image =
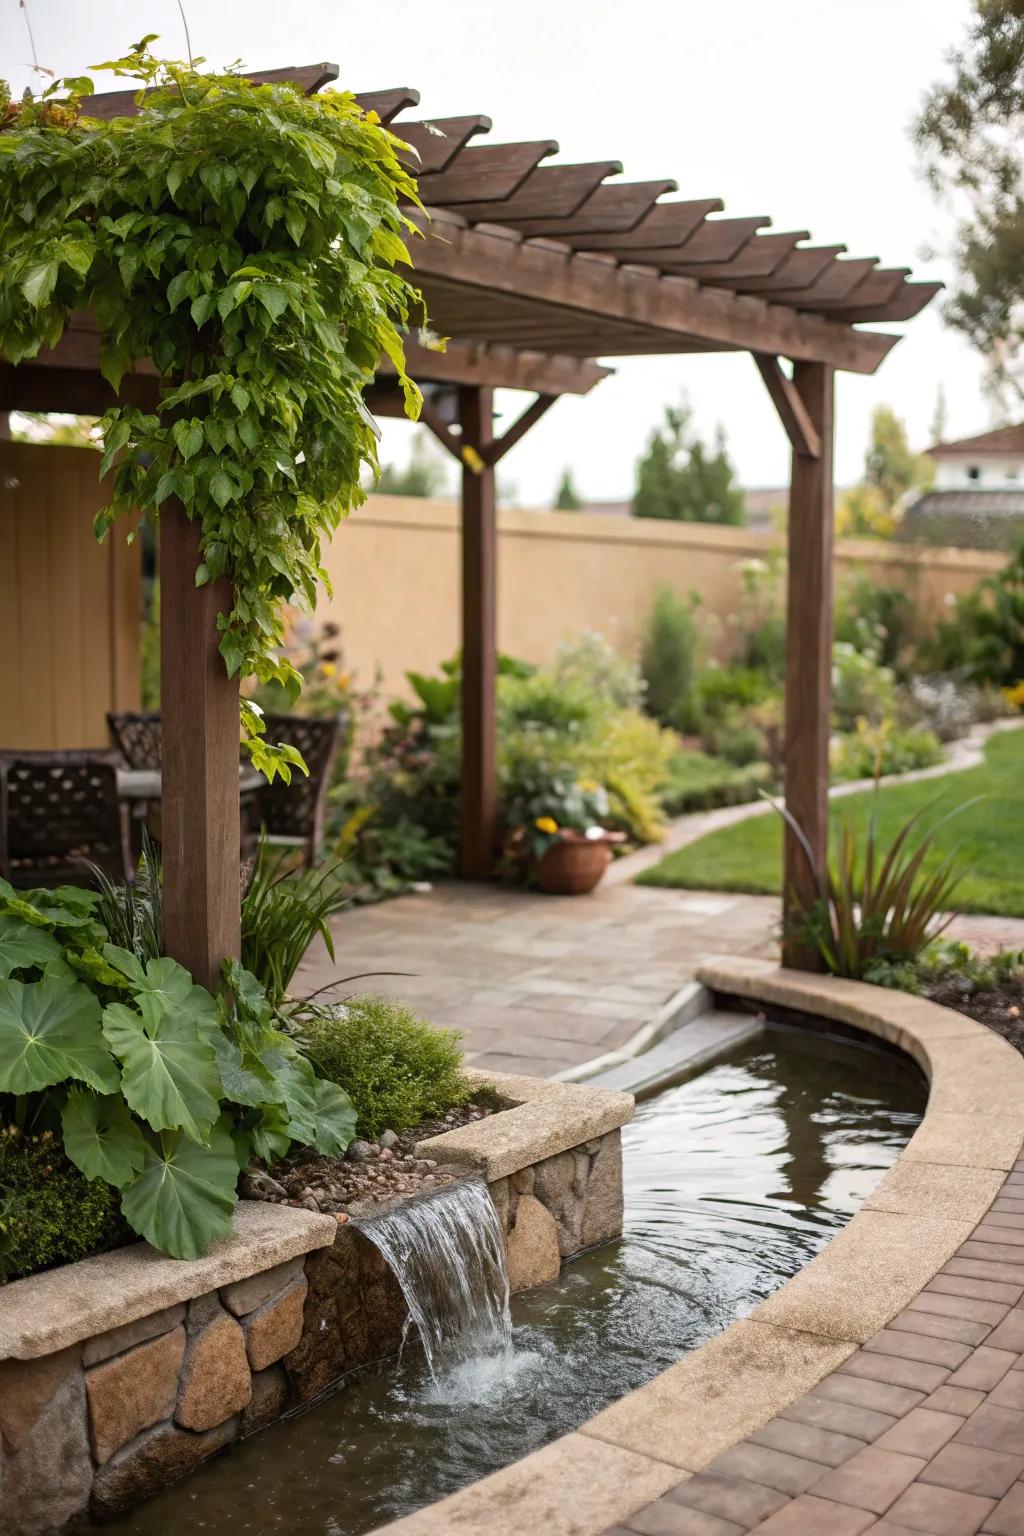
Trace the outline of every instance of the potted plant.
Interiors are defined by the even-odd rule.
[[[571,895],[587,894],[597,886],[612,858],[612,847],[625,841],[625,833],[608,830],[601,822],[609,813],[606,789],[593,781],[553,779],[547,787],[514,804],[513,827],[506,844],[506,857],[525,870],[544,894]]]

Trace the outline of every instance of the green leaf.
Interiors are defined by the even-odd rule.
[[[273,1076],[252,1053],[243,1051],[221,1031],[213,1045],[223,1091],[223,1097],[233,1103],[254,1108],[276,1103],[283,1103],[283,1095],[275,1084]]]
[[[233,480],[222,470],[218,470],[212,476],[209,483],[210,494],[216,503],[221,509],[237,495],[237,488]]]
[[[0,979],[8,979],[14,971],[44,967],[49,961],[59,959],[61,955],[61,946],[49,932],[12,915],[0,915]]]
[[[53,294],[59,273],[59,262],[52,258],[47,261],[38,263],[31,267],[22,283],[22,292],[27,301],[35,307],[39,307],[47,302]]]
[[[270,1105],[265,1107],[251,1133],[252,1154],[269,1164],[276,1161],[288,1152],[292,1139],[289,1133],[287,1114],[278,1106]]]
[[[189,420],[180,420],[174,423],[173,436],[179,451],[186,462],[203,448],[204,438],[202,423],[196,417]]]
[[[355,1136],[357,1115],[349,1096],[338,1084],[318,1078],[315,1083],[315,1132],[313,1144],[321,1154],[341,1157]]]
[[[179,1259],[199,1259],[213,1241],[231,1234],[232,1216],[237,1199],[238,1164],[231,1135],[223,1123],[215,1125],[206,1146],[180,1133],[164,1133],[159,1150],[146,1144],[144,1169],[122,1195],[122,1211],[133,1228],[159,1250]]]
[[[101,1005],[86,986],[49,977],[29,985],[13,980],[0,981],[0,1093],[23,1094],[58,1084],[70,1079],[80,1080],[104,1094],[117,1091],[118,1071],[101,1030]]]
[[[151,994],[139,997],[140,1014],[121,1002],[110,1005],[103,1011],[102,1025],[104,1036],[122,1065],[121,1091],[130,1107],[155,1130],[180,1129],[202,1142],[219,1115],[220,1079],[211,1045],[200,1036],[196,1021],[179,1007],[168,1009]]]
[[[99,1179],[118,1188],[126,1186],[145,1167],[147,1144],[120,1094],[101,1096],[87,1090],[76,1090],[70,1092],[62,1116],[65,1150],[68,1156],[89,1180]]]
[[[271,283],[260,283],[255,288],[255,296],[275,321],[287,307],[287,296],[281,288]]]

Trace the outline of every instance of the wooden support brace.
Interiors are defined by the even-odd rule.
[[[795,454],[812,459],[821,457],[821,439],[793,380],[784,371],[777,356],[756,352],[752,355],[783,425]]]
[[[488,465],[493,465],[500,461],[509,450],[534,426],[556,401],[559,396],[544,394],[539,394],[535,400],[499,438],[492,438],[481,450],[483,460]]]
[[[214,989],[219,984],[223,959],[240,955],[239,679],[229,679],[219,650],[218,613],[230,609],[233,594],[227,581],[196,588],[195,575],[200,559],[200,529],[177,503],[165,502],[160,516],[162,767],[163,936],[165,953],[183,964],[200,984]]]
[[[785,694],[785,797],[787,809],[806,839],[807,849],[789,826],[785,828],[783,898],[785,963],[809,971],[823,968],[819,954],[798,936],[802,921],[821,893],[828,866],[828,797],[833,615],[833,439],[834,371],[828,364],[797,362],[792,384],[819,442],[819,454],[815,458],[794,448],[788,530],[788,571]]]

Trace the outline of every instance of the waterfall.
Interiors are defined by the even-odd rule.
[[[378,1248],[396,1277],[421,1340],[432,1377],[476,1356],[508,1357],[513,1344],[504,1235],[484,1179],[475,1175],[356,1223],[364,1235]]]

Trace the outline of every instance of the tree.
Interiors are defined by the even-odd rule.
[[[440,456],[440,450],[435,451],[421,430],[414,435],[408,463],[401,469],[388,463],[382,469],[377,486],[380,493],[425,498],[439,495],[447,489],[447,466]]]
[[[566,511],[579,511],[584,503],[576,488],[571,468],[567,467],[563,472],[556,493],[554,504],[555,509]]]
[[[845,492],[838,505],[836,515],[836,532],[845,537],[890,537],[896,527],[898,502],[912,489],[930,485],[934,477],[934,465],[927,455],[916,454],[910,449],[905,426],[889,405],[876,406],[872,415],[869,442],[865,458],[865,470],[862,482]]]
[[[712,447],[708,449],[693,430],[691,412],[685,403],[678,407],[666,406],[664,426],[652,432],[645,455],[638,461],[632,511],[638,517],[739,525],[744,521],[744,500],[742,490],[734,484],[734,471],[726,452],[724,433],[719,426]]]
[[[1020,0],[973,0],[974,15],[963,44],[950,54],[951,77],[934,85],[927,95],[914,131],[926,175],[936,192],[948,197],[959,218],[951,251],[957,270],[957,284],[943,311],[949,324],[963,332],[985,357],[990,391],[1004,406],[1024,402],[1024,55],[1024,3]]]

